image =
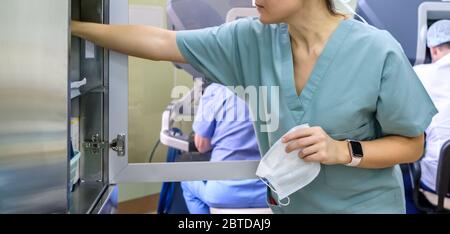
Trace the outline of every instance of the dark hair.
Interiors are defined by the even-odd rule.
[[[327,8],[330,13],[330,14],[335,15],[337,14],[335,6],[333,0],[325,0],[325,3]]]
[[[440,45],[436,46],[442,48],[450,49],[450,42],[445,42],[447,43],[444,43]]]

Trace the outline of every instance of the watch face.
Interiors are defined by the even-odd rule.
[[[359,157],[363,157],[363,152],[362,147],[360,142],[350,141],[352,142],[350,142],[353,153],[353,156]]]

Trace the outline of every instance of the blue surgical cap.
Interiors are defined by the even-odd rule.
[[[427,35],[427,43],[428,47],[435,47],[440,45],[446,43],[450,42],[450,20],[440,20],[433,24],[429,29]]]

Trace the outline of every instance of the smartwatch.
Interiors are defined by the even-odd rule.
[[[363,157],[364,156],[362,147],[361,143],[357,141],[347,140],[350,154],[352,159],[350,163],[346,164],[346,166],[355,167],[356,167],[360,164]]]

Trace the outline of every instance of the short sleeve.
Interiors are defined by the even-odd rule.
[[[216,84],[211,84],[205,91],[201,98],[199,102],[198,109],[194,120],[193,127],[194,132],[199,135],[205,138],[212,139],[215,132],[217,121],[217,117],[222,108],[224,100],[223,97],[223,93],[220,87],[215,85]]]
[[[376,117],[380,125],[382,135],[398,135],[410,137],[416,137],[424,133],[437,111],[431,99],[410,64],[400,45],[393,39],[393,49],[387,52],[380,87],[380,91],[378,100]]]
[[[226,86],[238,86],[243,85],[243,77],[241,69],[241,65],[239,51],[243,47],[240,42],[245,39],[245,33],[249,31],[247,27],[249,23],[245,18],[241,20],[215,27],[196,30],[178,31],[176,37],[178,48],[185,59],[198,71],[202,73],[209,79],[216,83],[222,84]]]

